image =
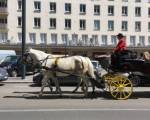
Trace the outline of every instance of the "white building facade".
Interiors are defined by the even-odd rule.
[[[112,46],[117,45],[116,34],[121,33],[126,36],[127,44],[129,46],[150,46],[150,0],[26,0],[26,44],[37,44],[66,45],[64,44],[75,46],[79,45],[86,46],[90,45],[95,46]],[[21,43],[22,39],[21,29],[22,25],[22,0],[7,0],[7,6],[6,4],[8,14],[7,15],[7,22],[4,24],[7,24],[7,31],[0,31],[0,42],[8,41],[16,44]],[[6,0],[0,0],[1,2]],[[2,17],[1,13],[0,17]]]

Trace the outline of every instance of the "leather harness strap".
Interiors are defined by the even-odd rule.
[[[56,58],[54,64],[53,68],[54,67],[55,69],[58,65],[58,62],[59,58]]]

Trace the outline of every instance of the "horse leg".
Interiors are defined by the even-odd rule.
[[[80,77],[77,78],[80,80],[75,89],[71,92],[74,93],[78,90],[82,82],[82,79]],[[80,78],[80,79],[79,78]]]
[[[61,89],[59,84],[58,79],[57,79],[55,74],[52,74],[52,78],[54,81],[56,88],[56,92],[60,93],[60,96],[62,94]]]
[[[87,97],[88,95],[88,85],[86,81],[85,83],[84,96]]]
[[[82,88],[84,92],[84,96],[87,97],[88,95],[88,83],[87,79],[84,78],[86,77],[82,77],[83,83]],[[85,88],[84,89],[84,87],[85,87]]]
[[[39,94],[39,96],[42,96],[43,94],[44,88],[46,87],[47,83],[47,77],[44,76],[43,80],[42,78],[42,83],[41,90]]]
[[[96,93],[95,92],[95,83],[94,85],[93,81],[88,81],[91,83],[92,89],[92,94]]]
[[[52,84],[51,86],[52,80],[50,78],[48,81],[48,85],[51,92],[53,91]]]

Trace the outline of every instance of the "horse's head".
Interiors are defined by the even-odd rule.
[[[30,52],[30,49],[33,49],[31,48],[29,49],[26,49],[26,50],[23,56],[22,61],[23,64],[30,64],[34,63],[34,59],[35,59],[34,55]]]
[[[25,52],[23,56],[22,61],[23,64],[27,64],[35,67],[36,66],[40,67],[38,66],[41,65],[40,60],[41,62],[41,57],[39,52],[37,51],[39,50],[35,50],[31,48],[28,48]]]

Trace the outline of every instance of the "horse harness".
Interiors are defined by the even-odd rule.
[[[58,62],[60,58],[65,58],[66,56],[65,57],[56,57],[55,61],[55,60],[52,68],[47,67],[46,64],[48,59],[53,59],[54,57],[51,58],[48,58],[49,56],[42,62],[45,62],[45,65],[44,66],[42,66],[42,69],[49,70],[49,71],[52,71],[53,73],[53,75],[57,77],[56,72],[60,72],[65,74],[68,74],[68,75],[78,76],[78,77],[82,77],[76,74],[70,73],[66,71],[63,71],[57,68],[58,67]],[[84,64],[83,64],[83,60],[81,59],[82,62],[82,69],[84,69]],[[46,62],[45,62],[46,59]],[[68,56],[67,56],[68,57]]]
[[[50,55],[48,56],[44,59],[43,60],[39,60],[39,62],[41,66],[40,68],[39,66],[39,69],[43,69],[47,70],[52,71],[55,76],[56,76],[56,72],[59,72],[71,75],[77,76],[81,77],[79,75],[70,73],[66,71],[63,71],[57,68],[58,64],[58,60],[61,58],[65,58],[69,56],[57,57],[50,57]],[[53,59],[56,58],[54,62],[54,64],[52,68],[50,68],[46,66],[48,58],[49,59]],[[29,56],[31,60],[32,61],[28,64],[32,64],[34,59],[32,57],[29,53],[27,53],[23,55],[27,58]],[[81,58],[82,63],[82,67],[84,70],[84,66],[83,61]],[[45,65],[43,67],[42,65],[45,61]]]

